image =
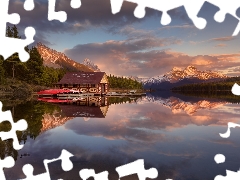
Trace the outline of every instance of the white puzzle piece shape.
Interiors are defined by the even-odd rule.
[[[153,168],[146,170],[144,166],[144,161],[143,159],[139,159],[139,160],[133,162],[116,168],[117,173],[118,171],[119,176],[119,180],[120,180],[120,178],[135,174],[137,174],[139,179],[140,180],[146,180],[146,178],[150,178],[151,179],[157,178],[158,174],[158,173],[157,169]]]
[[[25,0],[24,7],[25,10],[28,11],[32,11],[34,9],[35,5],[34,4],[34,0]]]
[[[35,34],[35,32],[34,28],[30,27],[26,28],[25,31],[26,39],[19,39],[6,37],[6,26],[7,22],[11,23],[12,24],[18,24],[20,21],[20,16],[17,14],[8,14],[9,0],[1,0],[0,3],[0,41],[5,43],[1,43],[0,46],[0,55],[1,55],[6,59],[12,55],[12,54],[17,53],[19,54],[19,57],[22,62],[26,62],[29,58],[29,54],[26,52],[24,48],[30,44],[34,42],[33,38]]]
[[[143,18],[145,15],[145,8],[147,7],[152,9],[157,10],[162,12],[161,24],[163,25],[167,25],[171,22],[171,18],[168,14],[167,12],[173,9],[177,8],[181,6],[184,6],[189,18],[193,21],[194,25],[199,29],[201,29],[205,28],[207,23],[205,19],[198,17],[198,14],[200,10],[205,2],[208,2],[220,8],[220,11],[216,13],[215,17],[213,18],[218,22],[223,22],[227,13],[230,14],[239,20],[239,23],[232,35],[234,36],[238,35],[239,31],[240,31],[240,18],[236,15],[236,11],[239,7],[240,5],[240,1],[238,0],[231,0],[234,2],[229,3],[229,1],[223,0],[207,0],[209,1],[203,0],[192,1],[190,0],[167,0],[169,1],[161,0],[147,0],[149,1],[143,0],[111,0],[112,13],[114,14],[118,13],[121,9],[123,2],[126,1],[138,4],[134,12],[134,15],[138,18]]]
[[[24,174],[26,175],[26,178],[21,180],[51,180],[50,178],[50,174],[48,166],[48,164],[56,161],[61,160],[62,162],[61,166],[64,171],[69,171],[73,168],[73,164],[70,159],[73,155],[67,151],[63,149],[60,156],[58,158],[50,160],[44,160],[44,164],[46,171],[46,172],[41,174],[35,175],[33,175],[33,170],[34,170],[33,166],[29,164],[25,164],[22,169]]]
[[[26,121],[24,119],[20,120],[19,121],[15,123],[13,120],[12,114],[11,111],[4,111],[6,112],[0,111],[0,123],[4,121],[8,121],[10,122],[12,127],[10,131],[6,132],[0,132],[0,136],[2,140],[13,139],[13,148],[16,150],[20,150],[23,146],[24,145],[20,145],[17,136],[16,131],[21,131],[26,130],[28,126]],[[2,104],[0,101],[0,109],[2,109]]]
[[[14,157],[9,157],[11,156],[7,157],[3,160],[0,159],[0,179],[2,180],[6,180],[4,173],[3,168],[10,168],[14,166],[15,162],[13,158]]]
[[[81,0],[71,0],[71,3],[70,4],[72,8],[76,9],[81,7]]]
[[[84,180],[86,180],[91,177],[95,178],[93,179],[96,180],[108,180],[108,171],[106,171],[96,174],[94,169],[82,169],[79,173],[80,177]]]
[[[222,138],[226,138],[230,137],[231,129],[231,128],[240,127],[240,125],[235,123],[229,122],[228,124],[228,128],[226,133],[219,133]]]
[[[240,179],[240,170],[236,172],[232,171],[226,170],[226,176],[219,175],[214,178],[214,180],[236,180]]]

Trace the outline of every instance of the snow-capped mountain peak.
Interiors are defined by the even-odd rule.
[[[91,60],[87,59],[84,59],[83,63],[81,64],[83,64],[95,72],[101,72],[101,71],[98,67],[98,66],[94,64]]]
[[[227,76],[222,74],[221,73],[209,70],[203,71],[198,70],[197,68],[191,65],[189,67],[188,65],[185,69],[177,68],[179,67],[175,67],[170,71],[168,72],[163,75],[153,77],[148,79],[144,82],[143,82],[145,86],[150,86],[153,84],[159,84],[163,82],[167,82],[174,83],[178,82],[184,79],[190,79],[207,80],[212,79],[227,78]]]

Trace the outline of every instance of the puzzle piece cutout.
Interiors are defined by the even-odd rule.
[[[0,44],[0,54],[6,59],[16,52],[19,54],[19,57],[22,62],[26,62],[29,58],[29,54],[26,52],[24,48],[30,44],[34,42],[33,38],[35,34],[35,29],[31,27],[27,27],[25,30],[26,39],[19,39],[6,37],[6,26],[7,22],[11,23],[12,24],[18,24],[20,21],[20,17],[17,13],[8,15],[9,0],[4,0],[0,1],[0,40],[1,42],[5,42]]]
[[[227,180],[240,179],[240,170],[236,172],[232,171],[226,170],[226,176],[218,175],[213,179],[216,180]],[[240,127],[240,125],[235,123],[229,122],[228,124],[228,128],[226,133],[219,133],[222,138],[226,138],[230,137],[231,130],[229,129],[231,128]],[[214,159],[215,159],[216,164],[217,163],[224,163],[225,161],[225,156],[221,154],[217,154]],[[236,83],[235,83],[232,88],[232,90],[231,90],[234,95],[240,95],[240,86]]]
[[[236,172],[228,170],[226,170],[226,176],[219,175],[214,178],[214,180],[235,180],[240,179],[240,170]]]
[[[119,180],[120,180],[120,178],[131,175],[136,174],[138,175],[139,180],[146,180],[146,178],[148,178],[152,179],[157,178],[158,174],[158,173],[157,169],[153,168],[151,168],[147,170],[145,170],[144,164],[144,160],[142,159],[140,159],[133,162],[116,168],[117,173],[118,171],[119,176]]]
[[[226,170],[226,176],[218,175],[213,179],[215,180],[227,180],[240,179],[240,171],[237,172]],[[221,154],[217,154],[214,159],[217,164],[222,163],[226,162],[225,161],[225,156]]]
[[[22,169],[24,174],[26,175],[26,178],[21,180],[51,180],[50,178],[50,174],[48,166],[48,164],[56,161],[61,160],[62,162],[61,166],[64,171],[69,171],[73,168],[73,164],[71,160],[70,159],[73,155],[67,151],[63,149],[60,156],[58,158],[50,160],[46,160],[46,159],[43,161],[46,172],[38,175],[33,175],[33,170],[34,170],[33,166],[29,164],[25,164]]]
[[[231,130],[229,129],[231,128],[240,127],[240,125],[235,123],[229,122],[228,124],[228,128],[226,133],[219,133],[222,138],[226,138],[230,137]]]
[[[81,7],[81,0],[71,0],[71,4],[70,4],[72,8],[76,9]]]
[[[84,180],[86,180],[91,177],[95,178],[93,179],[96,180],[108,180],[108,171],[106,171],[96,174],[94,169],[82,169],[79,173],[80,177]]]
[[[11,123],[12,129],[10,131],[6,132],[0,132],[0,136],[2,140],[13,139],[13,146],[15,150],[20,150],[23,146],[24,145],[20,145],[17,136],[16,131],[21,131],[26,130],[28,126],[26,121],[24,119],[20,120],[19,121],[15,123],[13,120],[12,114],[11,111],[4,111],[6,112],[1,111],[2,107],[2,103],[0,101],[0,123],[4,121],[9,121]]]
[[[48,0],[49,5],[48,6],[48,20],[50,21],[55,20],[59,20],[61,22],[65,22],[67,19],[67,15],[65,11],[62,11],[56,12],[55,9],[56,0]]]
[[[56,0],[48,0],[49,3],[48,8],[48,20],[50,21],[55,20],[59,20],[61,22],[65,22],[67,19],[67,15],[65,11],[62,11],[56,12],[55,9]],[[75,9],[80,8],[81,4],[81,0],[71,0],[71,4],[70,2],[71,7]]]
[[[67,15],[65,11],[61,11],[57,12],[55,10],[56,0],[48,0],[48,20],[51,21],[53,20],[57,20],[61,22],[65,22],[67,19]],[[24,7],[25,10],[29,11],[33,10],[35,5],[34,4],[34,0],[25,0]],[[76,9],[81,7],[81,0],[71,0],[70,4],[72,8]]]
[[[203,5],[206,1],[207,0],[188,1],[190,0],[168,0],[167,2],[163,0],[147,0],[149,1],[143,0],[111,0],[112,13],[114,14],[118,13],[121,9],[123,2],[126,1],[138,4],[134,12],[134,15],[138,18],[143,18],[145,15],[145,9],[146,7],[160,11],[162,11],[162,15],[161,22],[162,25],[167,25],[171,22],[171,18],[167,12],[173,9],[177,8],[181,6],[184,6],[189,18],[193,21],[194,25],[198,28],[201,29],[205,28],[207,23],[205,19],[200,17],[198,17],[198,14]],[[238,35],[238,34],[240,30],[240,18],[236,14],[237,9],[240,7],[240,1],[238,0],[234,0],[233,2],[229,3],[228,1],[224,0],[208,0],[208,2],[220,8],[220,11],[216,13],[214,19],[218,22],[223,22],[227,13],[231,14],[233,16],[237,19],[239,20],[238,26],[236,28],[232,35],[234,36]]]
[[[28,11],[32,11],[34,9],[35,5],[34,4],[34,0],[25,0],[24,7],[24,9]]]
[[[160,11],[162,11],[162,15],[161,22],[162,25],[167,25],[171,22],[171,18],[167,12],[168,11],[177,8],[181,6],[185,6],[186,11],[191,19],[192,19],[194,23],[199,29],[203,29],[206,25],[206,21],[202,18],[197,17],[197,15],[200,9],[204,2],[202,0],[200,1],[195,1],[193,7],[193,3],[191,1],[183,0],[177,0],[179,1],[173,0],[165,1],[161,0],[157,1],[153,0],[144,1],[146,0],[125,0],[131,2],[138,4],[134,12],[134,15],[138,18],[143,18],[145,15],[145,9],[146,7]],[[124,0],[111,0],[112,12],[114,14],[118,13],[120,10]]]
[[[226,133],[222,133],[222,135],[220,132],[220,136],[223,138],[227,138],[229,137],[231,132],[230,128],[240,127],[240,125],[235,123],[229,122],[228,124],[228,128]],[[236,83],[235,83],[232,88],[231,90],[233,94],[239,96],[240,94],[240,86]]]
[[[1,1],[0,2],[0,18],[1,16],[0,23],[0,41],[5,43],[0,43],[0,54],[4,57],[2,58],[6,59],[16,52],[19,54],[19,58],[22,62],[26,62],[30,57],[28,53],[26,52],[24,48],[34,42],[33,38],[36,34],[35,29],[31,27],[27,27],[25,30],[26,39],[18,39],[14,38],[6,37],[6,26],[7,22],[11,23],[12,24],[17,24],[20,22],[20,18],[19,14],[14,13],[9,15],[8,12],[9,4],[9,0],[3,0]],[[67,18],[67,14],[63,11],[55,12],[55,8],[56,0],[47,0],[49,1],[48,10],[48,20],[50,21],[54,20],[58,20],[61,22],[65,22]],[[30,11],[34,9],[34,0],[25,0],[24,5],[24,9],[28,11]],[[75,8],[79,8],[81,5],[81,1],[79,0],[71,0],[71,7]]]
[[[232,88],[231,91],[233,94],[239,96],[240,94],[240,86],[236,83],[235,83]]]
[[[4,173],[3,168],[10,168],[14,166],[15,162],[13,158],[14,157],[8,156],[10,157],[7,157],[3,160],[0,159],[0,179],[2,180],[6,180]]]
[[[221,154],[216,154],[214,158],[214,159],[217,164],[224,163],[225,161],[225,156]]]
[[[235,17],[235,18],[239,20],[239,22],[234,32],[233,31],[233,36],[237,36],[240,30],[240,17],[236,14],[238,9],[240,6],[240,2],[239,0],[235,0],[230,3],[228,1],[224,0],[208,0],[209,3],[211,3],[220,8],[220,10],[215,14],[214,18],[216,21],[221,23],[222,22],[225,20],[226,14],[230,14]]]

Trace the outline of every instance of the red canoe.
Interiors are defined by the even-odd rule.
[[[38,98],[38,101],[42,101],[52,103],[63,103],[72,102],[72,100],[66,100],[54,99],[40,98]]]
[[[50,96],[59,94],[63,93],[67,93],[72,92],[70,90],[58,89],[48,89],[50,90],[46,90],[40,91],[36,94],[41,95],[47,96],[52,95]]]

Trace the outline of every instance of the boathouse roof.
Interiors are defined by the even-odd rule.
[[[105,74],[105,72],[67,72],[64,76],[57,84],[99,84],[103,78]]]

